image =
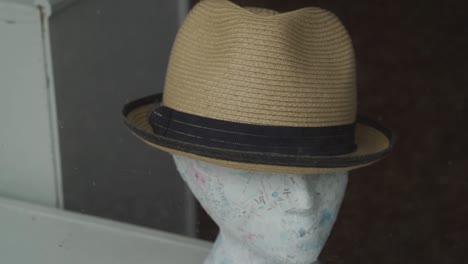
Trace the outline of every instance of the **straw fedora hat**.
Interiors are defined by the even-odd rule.
[[[349,35],[337,17],[328,11],[314,7],[310,7],[284,13],[266,9],[239,6],[227,0],[203,0],[191,10],[177,34],[171,53],[163,92],[133,101],[125,105],[123,111],[124,122],[136,136],[148,144],[164,151],[205,161],[228,167],[249,170],[290,173],[312,173],[346,171],[374,163],[390,152],[394,142],[391,131],[372,120],[357,115],[357,98],[354,53]]]

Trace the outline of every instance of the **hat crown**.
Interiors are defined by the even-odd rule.
[[[172,49],[166,77],[163,98],[163,104],[178,111],[211,118],[235,122],[263,125],[316,127],[333,126],[353,123],[356,118],[356,90],[354,54],[351,41],[347,31],[335,15],[323,9],[311,7],[283,13],[257,8],[243,8],[226,0],[203,0],[193,8],[186,18],[177,35]]]

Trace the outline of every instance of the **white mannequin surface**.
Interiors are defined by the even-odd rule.
[[[221,229],[212,250],[203,264],[262,264],[283,263],[308,264],[315,263],[328,237],[337,216],[346,188],[348,176],[348,172],[315,174],[294,174],[252,171],[229,168],[179,155],[172,154],[178,171],[190,188],[203,207]]]

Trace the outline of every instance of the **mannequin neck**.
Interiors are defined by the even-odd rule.
[[[268,259],[267,256],[263,256],[259,254],[250,248],[247,244],[232,238],[224,232],[220,231],[218,235],[211,251],[204,264],[263,264],[282,263],[286,264],[291,263],[296,263],[293,258],[290,263],[283,260]],[[319,264],[319,262],[315,260],[311,260],[305,264]]]
[[[245,243],[243,244],[239,241],[220,231],[218,235],[215,243],[208,257],[203,264],[223,264],[227,263],[232,264],[263,264],[272,263],[267,260],[251,250]]]

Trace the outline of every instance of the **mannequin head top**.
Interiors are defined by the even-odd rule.
[[[180,174],[202,206],[219,226],[221,235],[218,239],[228,239],[233,243],[244,245],[263,258],[270,258],[272,263],[309,263],[317,258],[329,234],[337,215],[345,190],[347,182],[347,172],[316,174],[291,174],[243,170],[230,168],[178,155],[173,154],[174,161]]]

